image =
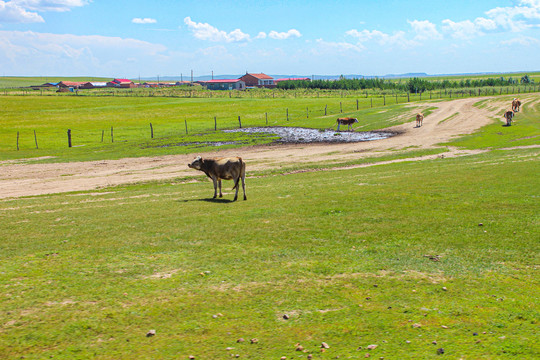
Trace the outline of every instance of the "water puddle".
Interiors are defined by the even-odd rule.
[[[385,139],[396,135],[396,133],[385,131],[375,131],[361,132],[345,131],[339,132],[332,130],[315,129],[294,127],[254,127],[250,128],[227,130],[223,132],[265,133],[277,135],[281,138],[276,142],[283,143],[310,143],[325,142],[336,143],[359,142]]]

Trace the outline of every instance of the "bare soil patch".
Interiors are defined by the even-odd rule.
[[[337,163],[369,157],[381,156],[408,148],[423,149],[434,148],[438,144],[458,136],[471,133],[488,124],[508,107],[507,101],[495,102],[488,108],[479,108],[472,105],[485,98],[468,98],[446,102],[423,104],[422,105],[438,108],[424,119],[423,126],[416,128],[413,121],[383,130],[398,134],[389,138],[371,141],[344,143],[291,144],[260,146],[237,149],[229,149],[201,154],[203,156],[241,156],[248,165],[248,170],[280,169],[284,163]],[[10,161],[0,162],[0,198],[18,197],[98,189],[123,184],[156,180],[166,180],[182,177],[199,175],[186,166],[193,159],[194,155],[174,155],[155,157],[129,158],[117,160],[109,160],[46,164],[25,164],[21,161]],[[468,154],[472,152],[452,150],[444,155],[449,157]],[[422,160],[423,158],[406,159],[408,160]],[[418,110],[411,109],[411,115]]]

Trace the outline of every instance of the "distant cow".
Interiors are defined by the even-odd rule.
[[[512,119],[514,115],[514,112],[511,110],[507,111],[503,115],[506,120],[506,124],[507,126],[511,126]]]
[[[204,172],[208,177],[212,179],[214,187],[214,200],[217,196],[217,188],[219,184],[219,197],[222,198],[222,187],[221,180],[234,180],[234,189],[237,188],[233,202],[237,200],[239,188],[239,181],[242,180],[242,185],[244,196],[244,200],[246,200],[245,181],[245,164],[240,157],[226,158],[212,158],[204,159],[199,156],[191,162],[188,167]]]
[[[344,118],[338,118],[337,121],[337,131],[340,131],[340,125],[346,125],[348,126],[348,130],[350,130],[353,124],[358,122],[357,118],[353,118],[348,117]]]
[[[519,112],[521,104],[521,101],[519,99],[515,98],[514,98],[512,102],[512,111],[517,112]]]
[[[416,127],[421,127],[423,123],[424,115],[422,113],[418,113],[416,116]]]

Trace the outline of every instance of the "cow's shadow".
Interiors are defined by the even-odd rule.
[[[200,199],[193,199],[179,200],[176,201],[180,202],[184,202],[182,203],[197,201],[201,201],[213,203],[217,203],[226,204],[233,203],[234,201],[229,199],[219,198],[204,198]]]

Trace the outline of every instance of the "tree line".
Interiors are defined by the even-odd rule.
[[[347,79],[342,76],[337,80],[288,80],[277,83],[277,88],[293,90],[296,89],[324,89],[347,90],[362,90],[369,89],[392,90],[414,93],[419,93],[432,90],[466,88],[493,87],[499,87],[516,85],[521,84],[531,84],[532,82],[527,74],[520,79],[510,77],[506,79],[504,77],[479,79],[465,79],[452,81],[447,79],[443,80],[431,80],[415,77],[405,81],[399,80],[391,80],[380,78],[373,78]]]

